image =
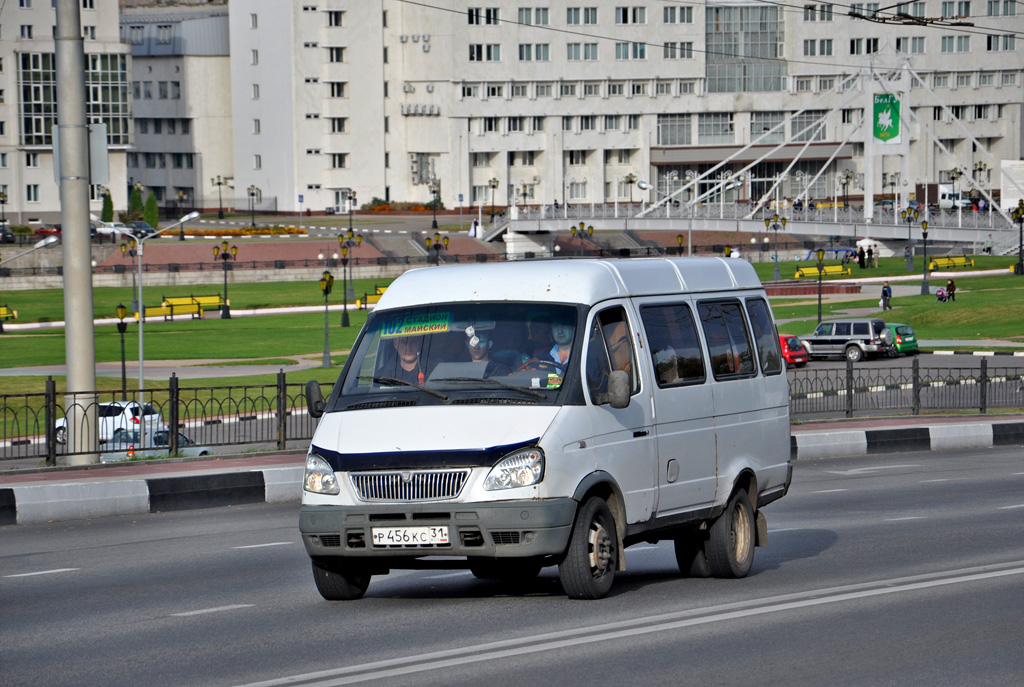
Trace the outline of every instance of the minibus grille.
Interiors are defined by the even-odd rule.
[[[469,469],[453,470],[380,471],[351,473],[350,479],[358,497],[361,501],[384,502],[407,502],[440,500],[456,498],[466,483],[470,473]]]

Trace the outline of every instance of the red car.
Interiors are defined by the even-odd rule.
[[[807,352],[804,348],[800,339],[792,335],[786,335],[780,334],[779,337],[783,356],[787,364],[801,368],[808,364],[809,356]]]

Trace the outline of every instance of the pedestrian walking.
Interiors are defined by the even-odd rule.
[[[955,296],[956,286],[954,281],[951,279],[947,281],[946,290],[949,301],[955,301]]]
[[[880,256],[879,250],[877,244],[874,244],[873,259],[874,260],[873,265],[874,268],[878,268],[879,264],[879,254]]]
[[[872,246],[869,246],[866,253],[867,257],[867,267],[870,268],[874,266],[874,252]]]
[[[892,293],[891,288],[888,281],[885,281],[882,288],[881,297],[883,311],[892,309],[891,303]]]
[[[857,254],[858,264],[861,269],[864,269],[866,265],[866,254],[862,245],[859,249]]]
[[[989,234],[984,243],[984,247],[983,252],[988,255],[992,255],[993,243],[992,234]]]

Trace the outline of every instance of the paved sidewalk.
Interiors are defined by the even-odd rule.
[[[259,503],[300,501],[305,454],[301,450],[261,455],[202,459],[181,459],[45,469],[16,469],[0,466],[0,525],[35,523]],[[903,451],[972,449],[1024,444],[1024,414],[986,416],[902,417],[842,419],[793,425],[791,440],[791,456],[796,461],[870,455]]]

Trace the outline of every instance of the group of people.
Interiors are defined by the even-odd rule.
[[[866,250],[862,245],[854,255],[854,259],[860,268],[878,268],[878,257],[879,253],[877,244],[873,244],[868,246]],[[844,265],[846,261],[844,255]]]

